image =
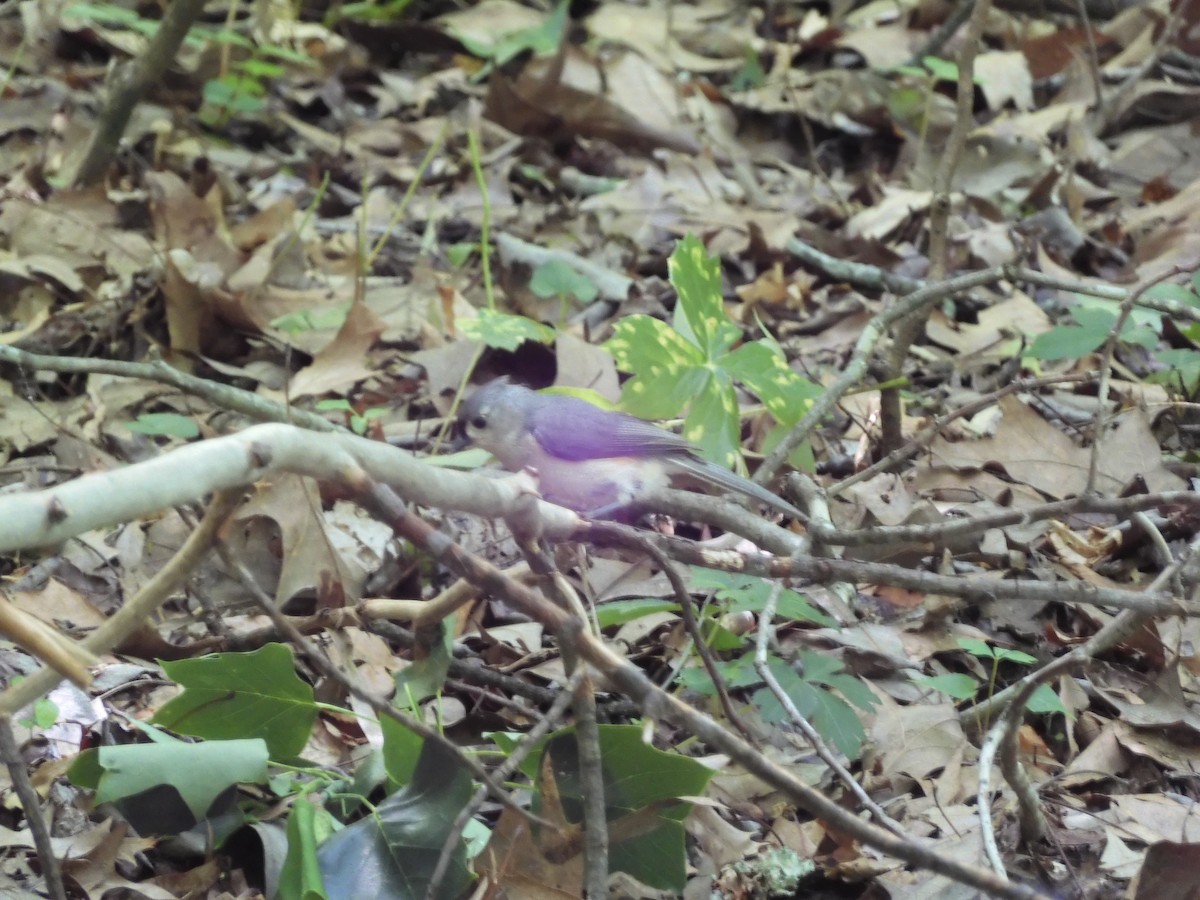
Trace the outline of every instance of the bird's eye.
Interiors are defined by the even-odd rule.
[[[477,415],[470,422],[471,426],[476,429],[484,429],[487,424],[487,417],[483,415]]]

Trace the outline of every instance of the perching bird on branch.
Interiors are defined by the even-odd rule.
[[[463,404],[456,420],[462,437],[493,454],[510,471],[534,470],[544,499],[596,518],[635,504],[644,494],[670,485],[676,480],[710,489],[731,491],[757,500],[788,515],[804,519],[798,509],[762,487],[698,456],[695,448],[684,438],[630,415],[604,410],[575,397],[541,394],[499,378],[477,389]]]

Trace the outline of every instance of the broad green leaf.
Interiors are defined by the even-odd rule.
[[[534,271],[530,281],[530,289],[541,298],[570,297],[585,305],[595,300],[598,294],[597,286],[588,278],[561,260],[554,259],[540,265]]]
[[[279,44],[263,44],[256,49],[264,56],[270,57],[308,68],[315,68],[319,65],[314,59],[304,53],[287,46]]]
[[[610,821],[651,808],[662,825],[629,840],[614,843],[610,848],[610,869],[626,872],[649,886],[662,890],[681,891],[686,883],[686,857],[682,822],[692,805],[675,799],[703,795],[714,772],[696,761],[676,753],[662,752],[645,743],[640,725],[600,725],[599,729],[605,802]],[[581,818],[581,783],[574,729],[568,729],[551,736],[543,745],[543,754],[549,754],[558,791],[568,818],[577,823]],[[521,768],[534,779],[542,764],[537,754],[532,754]]]
[[[789,426],[796,424],[812,406],[823,389],[789,369],[783,358],[762,341],[754,341],[738,347],[722,360],[721,366],[761,400],[776,421]]]
[[[189,440],[199,436],[200,432],[198,424],[190,417],[175,413],[146,413],[141,415],[133,422],[126,424],[129,430],[139,433],[154,436],[166,436]]]
[[[995,653],[991,645],[981,640],[968,638],[959,638],[957,641],[959,647],[971,654],[981,658],[990,659],[994,658]]]
[[[1034,691],[1026,705],[1027,710],[1036,714],[1062,714],[1072,716],[1071,712],[1053,690],[1049,684],[1042,684]]]
[[[852,708],[838,696],[826,690],[819,690],[815,692],[817,707],[811,718],[812,724],[823,738],[832,744],[850,760],[859,758],[866,735],[862,721]]]
[[[451,31],[471,54],[483,59],[490,59],[497,65],[502,65],[528,49],[536,55],[549,55],[559,46],[566,19],[568,0],[561,0],[553,13],[540,25],[499,35],[493,42],[485,43],[468,34]]]
[[[744,464],[741,456],[739,411],[734,388],[725,372],[716,371],[711,373],[702,391],[694,398],[688,413],[683,433],[686,438],[697,446],[702,456],[708,460],[744,474]]]
[[[699,366],[705,363],[704,355],[698,347],[662,321],[646,315],[636,314],[623,317],[615,324],[613,336],[603,345],[613,356],[619,369],[637,375],[645,376],[663,370],[673,370],[688,366]]]
[[[693,585],[698,589],[714,589],[717,597],[723,601],[727,612],[749,611],[757,613],[762,611],[768,598],[773,591],[779,590],[776,616],[781,619],[809,621],[827,627],[833,627],[837,624],[828,616],[814,607],[806,597],[790,589],[780,589],[778,585],[756,576],[741,575],[693,566],[691,570]]]
[[[932,56],[926,56],[922,58],[922,63],[936,79],[948,81],[957,81],[958,77],[958,66],[952,61]]]
[[[319,848],[318,859],[326,892],[333,898],[387,898],[391,900],[419,900],[424,897],[454,820],[470,798],[473,783],[457,758],[439,743],[425,742],[409,785],[382,802],[371,815],[333,835]],[[439,900],[453,900],[461,895],[469,880],[464,849],[460,841],[455,847],[448,870],[435,897]]]
[[[69,775],[73,782],[95,790],[97,803],[114,802],[144,830],[148,828],[155,833],[178,833],[187,830],[213,812],[215,802],[221,799],[225,807],[232,798],[232,792],[226,799],[222,795],[239,783],[266,783],[267,777],[268,748],[261,739],[192,743],[176,740],[170,742],[108,746],[82,751],[72,765]],[[174,806],[173,797],[182,802],[183,808]]]
[[[278,317],[270,323],[272,327],[290,334],[306,331],[338,329],[343,325],[350,308],[350,304],[340,304],[335,307],[311,310],[303,310]],[[208,88],[213,82],[209,82],[205,84],[206,100]]]
[[[47,698],[42,698],[35,703],[33,709],[33,722],[38,728],[45,729],[49,728],[57,722],[59,713],[58,705],[53,701]]]
[[[848,673],[843,672],[825,679],[823,683],[828,687],[838,692],[852,704],[865,712],[871,712],[878,704],[878,700],[874,693],[870,690],[864,681]]]
[[[447,620],[441,619],[433,627],[439,628],[439,639],[433,643],[428,655],[421,659],[416,660],[396,673],[395,678],[396,687],[395,702],[400,707],[414,706],[438,694],[443,686],[450,665],[452,642],[452,637],[446,624]]]
[[[460,268],[465,264],[478,249],[478,244],[474,242],[459,242],[445,247],[447,258],[453,268]]]
[[[779,686],[802,717],[811,720],[817,707],[817,688],[805,680],[791,667],[775,656],[768,659],[768,665]],[[789,720],[789,714],[773,691],[764,685],[756,690],[752,696],[752,700],[765,720],[771,724],[778,724]]]
[[[621,406],[626,412],[646,419],[663,419],[680,417],[708,381],[708,369],[689,366],[684,368],[660,369],[650,374],[636,376],[625,383],[622,390]]]
[[[379,719],[383,737],[383,759],[388,778],[395,786],[403,786],[410,782],[419,759],[424,739],[392,718],[384,716]]]
[[[707,359],[711,361],[724,354],[741,335],[740,329],[729,320],[723,304],[720,262],[716,257],[709,256],[704,246],[694,234],[687,234],[677,245],[668,262],[669,279],[678,293],[678,303],[675,327],[704,351]],[[677,315],[681,309],[684,316]]]
[[[741,688],[761,683],[762,679],[754,668],[753,653],[746,653],[732,660],[718,661],[716,665],[719,675],[729,688]],[[714,696],[716,692],[705,668],[699,665],[681,670],[677,680],[686,690],[692,690],[707,696]]]
[[[1161,350],[1157,355],[1158,362],[1168,367],[1165,371],[1152,373],[1147,379],[1168,385],[1188,395],[1192,395],[1200,384],[1200,351],[1188,349]],[[1195,334],[1185,332],[1190,339],[1200,340],[1200,324],[1191,329]]]
[[[731,348],[742,339],[742,329],[728,318],[723,302],[719,259],[707,255],[703,245],[690,234],[677,247],[671,259],[679,261],[678,269],[671,271],[671,280],[679,294],[679,300],[674,311],[672,323],[676,330],[703,351],[707,364],[717,364]]]
[[[249,653],[219,653],[195,659],[161,663],[168,676],[185,689],[160,709],[152,721],[161,727],[210,740],[257,737],[265,740],[273,759],[291,759],[303,750],[317,716],[312,687],[295,675],[291,647],[276,642]]]
[[[850,759],[857,758],[866,736],[859,716],[850,705],[832,690],[836,690],[866,711],[874,708],[877,702],[869,689],[856,678],[843,672],[841,662],[819,653],[803,652],[798,656],[803,674],[782,659],[771,655],[768,660],[769,668],[782,689],[802,716],[808,719],[822,737],[833,744]],[[753,699],[765,719],[770,722],[785,722],[788,716],[779,700],[770,689],[764,686],[753,693]]]
[[[679,612],[679,605],[675,602],[659,598],[643,598],[607,602],[597,605],[595,609],[598,623],[601,628],[619,625],[660,612]]]
[[[91,21],[99,24],[116,25],[129,25],[138,21],[140,17],[136,11],[112,4],[102,3],[97,4],[87,3],[77,3],[71,5],[65,12],[67,16]]]
[[[1077,359],[1098,349],[1107,340],[1107,332],[1101,333],[1078,326],[1065,325],[1055,327],[1037,336],[1027,351],[1033,358],[1045,361],[1053,361],[1065,359]]]
[[[332,816],[309,797],[302,796],[295,799],[288,818],[287,835],[288,849],[279,880],[277,900],[326,900],[327,896],[317,858],[318,846],[333,833],[334,823]]]
[[[466,337],[480,341],[492,348],[514,351],[525,341],[532,341],[545,344],[553,343],[555,336],[554,329],[523,316],[498,313],[485,308],[480,310],[477,318],[460,319],[457,323],[458,330]]]
[[[270,62],[264,59],[252,59],[242,62],[239,67],[242,74],[260,81],[279,77],[285,72],[284,68],[277,63]]]
[[[1002,661],[1006,661],[1024,665],[1031,665],[1037,662],[1035,657],[1021,651],[1007,648],[995,648],[995,658]]]
[[[935,676],[914,678],[913,683],[919,685],[926,686],[945,694],[956,700],[966,700],[974,697],[979,687],[979,682],[969,675],[957,673],[949,673]]]

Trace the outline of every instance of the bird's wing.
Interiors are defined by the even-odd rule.
[[[527,422],[539,444],[550,454],[562,459],[574,461],[620,457],[661,456],[693,453],[694,449],[684,438],[641,419],[621,413],[603,410],[577,398],[559,396],[553,398],[553,403],[538,403],[531,413]]]

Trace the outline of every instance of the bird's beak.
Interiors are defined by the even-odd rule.
[[[472,443],[465,430],[461,424],[456,426],[453,436],[446,446],[449,452],[459,452],[470,447]]]

